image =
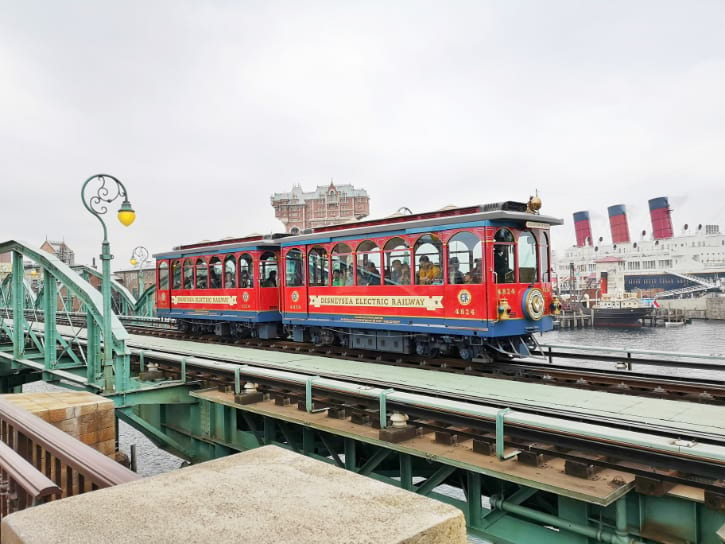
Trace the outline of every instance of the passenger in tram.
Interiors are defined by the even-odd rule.
[[[277,287],[277,282],[276,280],[277,272],[273,270],[271,271],[270,271],[267,278],[263,283],[263,287]]]
[[[391,264],[390,275],[390,280],[392,284],[400,284],[403,272],[402,264],[399,259],[394,259]]]
[[[496,279],[497,283],[513,283],[513,272],[509,266],[507,251],[501,246],[494,246],[494,271],[496,274]]]
[[[427,255],[422,255],[419,260],[419,275],[418,273],[419,284],[424,285],[429,285],[439,283],[441,280],[441,274],[440,267],[432,263]]]
[[[234,286],[234,278],[233,273],[228,271],[225,275],[225,288],[233,288]]]
[[[401,267],[401,275],[399,283],[402,285],[410,285],[411,281],[411,275],[410,268],[409,264],[405,263]]]
[[[353,272],[353,267],[346,267],[343,263],[340,268],[344,281],[344,285],[349,286],[353,285],[354,281]]]
[[[210,272],[210,288],[213,289],[217,288],[221,288],[221,279],[219,275],[216,271],[214,267],[211,267]]]
[[[335,286],[343,286],[345,281],[342,273],[340,269],[334,269],[333,272],[333,276],[332,285]]]
[[[456,257],[451,257],[449,260],[449,266],[448,270],[449,276],[449,284],[460,284],[464,283],[464,277],[463,273],[459,270],[459,259]]]
[[[470,281],[466,283],[476,283],[478,284],[482,282],[482,276],[481,259],[477,257],[474,261],[474,266],[470,274]]]
[[[368,261],[365,267],[364,278],[364,285],[380,285],[380,274],[376,266],[372,261]]]
[[[248,288],[252,287],[252,284],[251,279],[247,270],[242,270],[241,274],[240,275],[240,287],[243,288]]]

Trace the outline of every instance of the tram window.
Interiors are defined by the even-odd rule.
[[[239,258],[239,288],[254,288],[254,277],[253,259],[250,254],[244,253]],[[276,277],[275,279],[275,285],[276,283]]]
[[[169,279],[168,264],[166,261],[162,261],[159,266],[159,290],[168,290]]]
[[[236,266],[235,257],[232,255],[228,255],[224,261],[224,288],[233,288],[237,287],[236,272]]]
[[[286,260],[286,285],[289,287],[296,287],[304,285],[304,268],[302,252],[298,249],[292,249],[287,253]]]
[[[381,284],[380,270],[380,254],[379,249],[375,243],[371,241],[363,241],[358,247],[356,254],[357,280],[357,285],[364,286],[372,286]]]
[[[272,252],[266,252],[261,255],[259,265],[259,276],[261,283],[261,287],[277,287],[278,281],[277,277],[278,275],[278,267],[276,254]],[[250,279],[251,277],[251,260],[249,263]],[[240,261],[240,268],[241,266],[241,259]]]
[[[472,283],[481,284],[483,275],[482,272],[482,243],[478,236],[470,232],[465,231],[458,233],[452,237],[448,244],[448,275],[447,280],[449,284]]]
[[[194,285],[194,279],[193,264],[190,259],[186,259],[183,266],[184,278],[184,289],[192,289]]]
[[[338,286],[353,285],[352,249],[348,244],[341,243],[334,246],[331,253],[332,263],[332,272],[333,276],[332,283],[333,286]]]
[[[547,282],[551,281],[551,280],[548,237],[547,232],[541,231],[539,237],[539,246],[541,270],[542,281]]]
[[[195,289],[206,289],[208,285],[207,280],[208,273],[207,264],[203,259],[199,258],[196,262],[196,270]]]
[[[384,275],[384,283],[387,285],[410,285],[410,250],[406,242],[402,239],[397,237],[389,240],[384,247],[384,260],[385,264]]]
[[[175,260],[172,264],[172,289],[181,289],[181,281],[182,273],[181,275],[182,269],[180,260]]]
[[[209,267],[209,288],[213,289],[217,289],[222,287],[222,265],[221,261],[218,257],[214,257],[210,260]]]
[[[421,285],[442,284],[442,269],[441,265],[442,245],[440,240],[437,236],[430,234],[425,234],[419,238],[415,245],[416,272],[415,276],[416,284]]]
[[[494,271],[496,283],[512,283],[515,281],[514,274],[514,238],[512,233],[507,229],[499,229],[494,236]]]
[[[325,249],[321,247],[314,247],[308,252],[309,280],[309,285],[314,286],[326,286],[328,283],[328,266],[327,253]]]
[[[535,238],[531,232],[522,232],[519,236],[518,245],[518,256],[519,282],[524,283],[532,283],[537,281],[537,251]]]

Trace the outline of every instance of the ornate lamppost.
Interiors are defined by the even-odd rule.
[[[104,371],[105,391],[111,391],[113,382],[113,350],[111,308],[110,262],[113,258],[110,252],[106,226],[101,216],[108,211],[108,204],[122,197],[123,201],[117,215],[120,222],[125,226],[132,224],[135,219],[135,213],[128,199],[125,186],[115,177],[107,174],[98,174],[88,178],[82,186],[81,195],[83,203],[87,210],[99,220],[103,229],[103,237],[101,258],[102,262],[102,279],[101,288],[103,300],[103,321],[102,326],[104,342],[104,355],[103,359]],[[89,187],[90,182],[94,182],[93,186]]]
[[[138,246],[134,248],[130,262],[131,266],[137,266],[137,299],[142,295],[144,291],[143,268],[144,264],[148,261],[149,253],[147,249],[143,246]]]

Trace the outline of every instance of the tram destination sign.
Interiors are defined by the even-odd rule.
[[[443,308],[442,296],[328,296],[310,295],[309,305],[313,307],[318,308],[322,306],[377,307],[404,308],[424,308],[429,311],[433,311]]]

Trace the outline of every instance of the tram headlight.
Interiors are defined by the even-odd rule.
[[[545,311],[545,303],[544,296],[541,290],[536,288],[531,288],[526,290],[523,296],[523,307],[525,315],[530,319],[536,321],[540,320],[543,316]]]

